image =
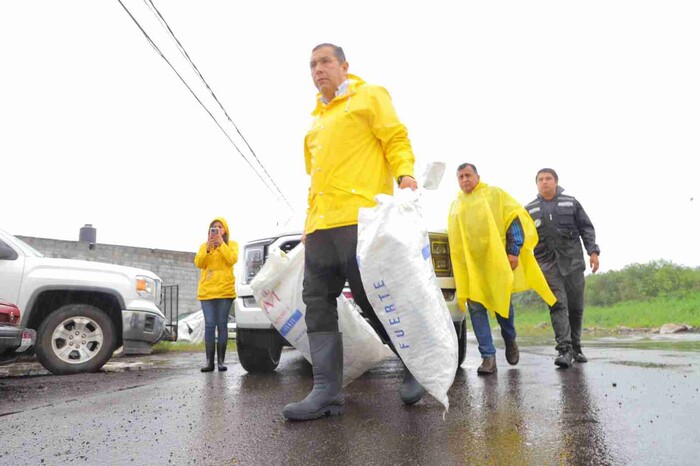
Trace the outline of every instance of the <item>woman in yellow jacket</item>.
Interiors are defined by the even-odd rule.
[[[229,240],[229,229],[226,220],[222,217],[217,217],[210,223],[208,233],[208,240],[200,246],[199,250],[195,257],[194,263],[201,271],[198,287],[198,299],[200,300],[205,320],[205,343],[207,363],[200,371],[205,372],[213,371],[215,347],[218,351],[218,371],[228,370],[224,364],[225,353],[228,337],[227,324],[230,311],[236,296],[233,268],[238,258],[238,243]],[[218,345],[215,346],[215,328],[218,329]]]

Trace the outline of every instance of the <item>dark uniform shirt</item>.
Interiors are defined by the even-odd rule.
[[[584,271],[586,266],[581,243],[582,240],[588,254],[600,254],[600,248],[596,243],[595,230],[591,221],[582,206],[574,197],[563,194],[564,189],[558,186],[556,195],[551,201],[547,201],[540,195],[526,207],[538,230],[539,242],[534,251],[535,257],[543,270],[548,269],[556,264],[564,276],[577,271]]]

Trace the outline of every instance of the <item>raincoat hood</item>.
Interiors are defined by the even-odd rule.
[[[479,181],[477,185],[474,189],[473,189],[471,193],[464,193],[466,192],[460,190],[459,194],[458,192],[458,197],[461,195],[467,196],[472,195],[483,189],[484,189],[488,188],[488,184],[484,183],[480,180]]]
[[[229,241],[226,241],[227,244],[229,244],[230,238],[230,233],[227,221],[222,217],[216,217],[211,221],[209,225],[212,225],[214,222],[219,221],[223,225],[224,229],[224,234],[228,234]]]
[[[348,87],[346,92],[341,95],[335,96],[332,101],[347,99],[351,99],[351,96],[356,93],[357,89],[361,86],[365,85],[366,83],[363,79],[355,75],[348,73]],[[316,97],[316,101],[317,105],[312,113],[313,116],[317,116],[325,105],[322,100],[322,94],[319,92]]]

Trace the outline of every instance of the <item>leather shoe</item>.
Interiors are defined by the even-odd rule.
[[[559,353],[558,357],[555,359],[554,364],[560,367],[565,368],[570,367],[573,363],[573,355],[571,351],[565,351]]]
[[[483,374],[483,375],[495,373],[497,370],[497,368],[495,356],[491,357],[486,357],[482,359],[482,363],[477,370],[477,374]]]
[[[519,349],[515,340],[506,340],[505,343],[506,351],[505,349],[505,354],[507,362],[511,365],[517,365],[519,361]]]

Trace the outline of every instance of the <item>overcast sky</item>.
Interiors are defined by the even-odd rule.
[[[487,2],[416,2],[390,1],[316,2],[153,1],[290,204],[275,198],[116,1],[43,1],[0,3],[0,40],[3,60],[0,75],[0,228],[14,234],[76,241],[80,227],[89,222],[97,228],[97,242],[194,252],[205,239],[210,219],[221,214],[229,220],[233,238],[242,243],[280,228],[295,229],[303,222],[309,181],[303,167],[303,137],[310,123],[315,94],[308,67],[311,48],[321,42],[334,42],[344,47],[352,73],[388,89],[413,144],[419,173],[428,161],[443,160],[448,168],[440,190],[424,195],[427,219],[432,228],[445,228],[448,205],[459,189],[453,173],[460,162],[476,163],[484,182],[502,187],[524,204],[535,198],[535,171],[546,166],[555,168],[566,191],[580,200],[597,228],[602,272],[632,263],[660,259],[700,267],[697,232],[700,227],[700,190],[696,179],[700,149],[700,1]],[[122,0],[247,157],[251,154],[142,0]]]

